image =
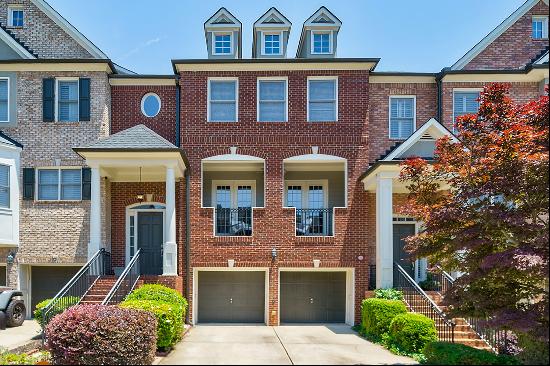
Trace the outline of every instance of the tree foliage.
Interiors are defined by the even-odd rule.
[[[428,257],[430,263],[440,263],[444,269],[464,272],[444,299],[454,315],[466,315],[491,319],[492,325],[532,334],[548,340],[549,172],[549,118],[548,96],[541,96],[538,100],[522,105],[514,103],[509,96],[509,84],[494,83],[485,87],[480,97],[479,114],[462,116],[456,122],[457,142],[446,136],[437,142],[435,158],[432,163],[419,158],[409,159],[404,163],[400,179],[406,182],[410,191],[409,199],[402,211],[422,221],[425,228],[423,232],[407,240],[406,249],[416,257]]]

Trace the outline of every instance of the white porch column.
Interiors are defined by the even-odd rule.
[[[376,288],[389,288],[393,287],[393,208],[392,193],[394,173],[382,172],[376,176]]]
[[[175,171],[173,167],[166,167],[166,215],[165,240],[163,254],[163,275],[177,275],[177,254],[176,231],[175,184]]]
[[[101,196],[100,182],[101,180],[98,166],[91,169],[91,197],[90,220],[90,241],[88,247],[88,260],[101,248]]]

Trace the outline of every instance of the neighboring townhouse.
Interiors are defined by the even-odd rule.
[[[421,224],[397,213],[408,192],[398,179],[399,165],[408,156],[433,157],[436,138],[452,134],[455,117],[477,111],[479,93],[484,84],[495,81],[512,82],[512,98],[524,102],[541,96],[548,81],[548,0],[529,0],[454,65],[437,73],[377,72],[378,58],[337,58],[338,35],[343,22],[323,6],[302,24],[297,55],[290,57],[287,48],[292,22],[276,8],[269,9],[253,25],[252,59],[243,59],[242,23],[223,7],[204,23],[207,59],[173,59],[173,75],[136,75],[113,64],[73,28],[65,25],[66,43],[58,45],[67,54],[40,57],[40,42],[4,26],[6,61],[0,61],[0,71],[7,72],[18,91],[8,102],[18,119],[0,127],[0,228],[10,227],[11,237],[0,237],[0,264],[7,261],[8,284],[16,284],[28,292],[32,304],[60,289],[67,278],[103,248],[110,252],[112,274],[104,283],[114,284],[119,275],[134,271],[142,282],[162,283],[181,291],[190,301],[189,322],[285,323],[334,322],[353,324],[360,320],[360,302],[368,289],[393,286],[395,261],[416,281],[426,278],[426,260],[410,261],[402,239],[419,231]],[[55,19],[55,12],[36,13],[36,3],[46,7],[44,1],[28,0],[28,22],[35,13]],[[96,287],[83,301],[101,301],[106,295]],[[21,61],[9,53],[25,51],[36,59]],[[59,121],[60,112],[72,113],[77,121]],[[79,46],[89,54],[77,56]],[[0,101],[2,97],[2,76],[0,72]]]

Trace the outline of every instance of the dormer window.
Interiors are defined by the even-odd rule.
[[[225,55],[232,54],[232,45],[231,34],[229,33],[214,33],[214,54],[217,55]]]
[[[332,52],[331,48],[332,42],[332,32],[317,32],[313,31],[312,34],[312,54],[331,54]]]
[[[11,6],[8,8],[9,20],[8,18],[8,23],[10,27],[17,27],[19,28],[24,26],[24,11],[22,7],[16,6]]]
[[[273,34],[275,33],[264,33],[264,50],[263,54],[266,55],[280,55],[281,53],[281,34],[279,33]]]
[[[548,37],[548,17],[546,16],[534,16],[532,19],[532,38],[535,39],[547,39]]]

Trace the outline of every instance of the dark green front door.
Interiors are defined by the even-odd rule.
[[[281,285],[280,283],[281,323],[345,323],[346,301],[346,272],[281,272],[280,277]]]
[[[141,250],[140,259],[140,270],[141,274],[150,275],[162,275],[162,257],[163,235],[163,216],[162,212],[138,212],[138,246]]]
[[[414,263],[411,259],[409,254],[403,249],[406,243],[404,239],[407,237],[415,235],[416,231],[415,224],[393,224],[393,250],[394,262],[398,263],[413,279],[415,278],[414,273]]]

